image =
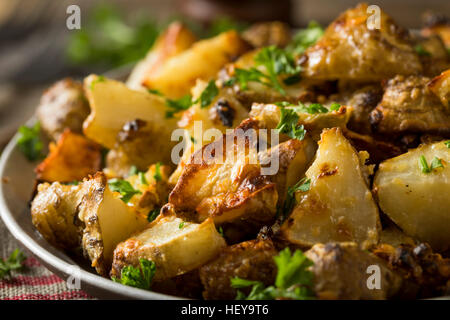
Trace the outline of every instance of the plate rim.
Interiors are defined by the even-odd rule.
[[[18,241],[49,269],[54,269],[57,271],[49,270],[61,277],[61,275],[69,276],[69,270],[73,270],[73,266],[79,266],[76,264],[71,264],[58,257],[47,250],[25,232],[16,220],[7,204],[5,197],[4,190],[5,183],[0,180],[0,215],[6,227],[13,237]],[[82,290],[88,293],[92,292],[96,289],[112,294],[123,299],[156,300],[186,300],[184,298],[122,285],[102,276],[94,274],[80,268],[79,273],[80,282],[86,286],[82,286]],[[0,160],[0,179],[4,177],[6,167],[11,155],[16,149],[16,142],[18,137],[17,132],[6,146],[1,155]],[[98,295],[93,292],[92,297],[101,296],[102,294]]]

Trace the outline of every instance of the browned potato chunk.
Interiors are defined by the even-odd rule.
[[[57,141],[64,130],[68,128],[73,132],[78,133],[82,133],[82,126],[83,122],[89,114],[89,105],[83,93],[82,84],[69,78],[67,78],[56,83],[46,91],[44,93],[41,99],[39,107],[37,109],[37,116],[41,124],[43,130],[52,140]]]
[[[442,142],[422,146],[392,159],[387,160],[381,163],[374,180],[374,192],[376,193],[381,210],[386,214],[408,235],[429,243],[436,250],[445,250],[450,249],[450,210],[450,200],[449,196],[450,190],[450,149]],[[420,156],[424,156],[429,166],[434,157],[441,159],[442,167],[438,167],[427,173],[422,172],[419,162]]]
[[[146,229],[118,245],[114,253],[114,261],[111,276],[120,277],[121,271],[124,266],[131,265],[137,266],[139,263],[139,259],[147,259],[153,261],[156,266],[155,281],[159,281],[175,277],[193,270],[201,266],[217,256],[221,249],[225,247],[225,240],[217,231],[211,218],[200,224],[193,223],[185,221],[173,215],[160,214],[156,220],[149,224]]]
[[[147,77],[151,77],[151,75],[161,69],[166,61],[189,48],[196,40],[196,38],[194,34],[180,22],[172,22],[167,28],[158,38],[152,48],[150,49],[145,58],[136,65],[130,75],[126,83],[128,87],[135,90],[144,89],[142,83]]]
[[[402,29],[385,13],[381,11],[380,24],[380,29],[368,30],[368,19],[371,14],[367,12],[368,4],[361,4],[354,8],[347,10],[328,26],[324,34],[315,45],[307,49],[304,56],[299,59],[304,71],[304,75],[310,78],[326,80],[339,79],[344,79],[362,81],[377,81],[400,74],[405,75],[422,73],[422,66],[418,56],[414,50],[407,31]]]
[[[243,32],[242,37],[251,44],[255,47],[262,47],[274,45],[280,47],[284,47],[290,42],[292,30],[291,32],[290,26],[282,22],[276,21],[269,22],[256,23],[251,26]]]
[[[46,159],[35,168],[37,179],[42,181],[53,182],[57,181],[62,182],[66,182],[79,181],[90,174],[94,174],[101,169],[102,156],[101,155],[101,146],[89,140],[83,136],[72,132],[67,129],[60,137],[56,145],[50,143],[50,152]]]
[[[194,44],[187,50],[169,59],[155,72],[149,73],[143,84],[148,88],[158,90],[170,98],[180,98],[184,95],[189,94],[197,79],[208,80],[212,79],[223,66],[246,51],[249,47],[244,40],[240,37],[236,31],[228,31],[209,39],[202,40]]]
[[[378,105],[371,113],[371,122],[377,132],[387,134],[396,134],[408,132],[430,133],[441,134],[450,134],[450,111],[448,106],[444,106],[436,95],[428,89],[429,78],[414,76],[398,76],[388,81],[385,90],[382,100]]]
[[[314,274],[314,291],[319,299],[344,299],[348,300],[353,299],[377,300],[390,298],[397,294],[402,285],[402,280],[400,276],[389,269],[386,263],[381,259],[365,250],[361,250],[356,243],[329,243],[325,244],[316,244],[304,254],[314,262],[311,270]],[[375,266],[379,268],[380,274],[380,289],[370,289],[368,284],[371,273],[367,271],[370,266]]]
[[[353,241],[366,246],[376,243],[378,239],[378,230],[380,225],[377,205],[373,199],[366,180],[367,170],[355,150],[343,135],[339,127],[323,131],[315,160],[306,173],[306,177],[311,180],[309,191],[296,193],[296,199],[297,203],[292,213],[281,226],[281,236],[293,243],[303,246],[311,246],[316,243],[324,243],[332,241]]]
[[[88,256],[97,272],[102,275],[107,275],[110,269],[113,258],[113,252],[117,244],[126,239],[132,234],[141,230],[148,224],[146,216],[138,214],[109,189],[105,175],[99,172],[92,178],[83,182],[82,189],[84,196],[79,208],[79,218],[84,224],[82,243],[82,247],[86,256]]]
[[[80,245],[81,239],[81,231],[75,223],[77,219],[78,207],[82,199],[82,195],[80,189],[82,185],[63,185],[57,182],[51,184],[43,183],[38,185],[37,194],[31,204],[31,216],[33,224],[45,239],[51,244],[57,247],[65,249],[74,249]]]
[[[231,133],[212,143],[205,146],[193,154],[190,161],[185,167],[175,187],[169,197],[169,203],[173,204],[177,212],[192,212],[196,221],[204,221],[209,217],[213,217],[215,224],[221,224],[227,222],[235,222],[240,224],[246,222],[258,227],[271,222],[276,214],[276,205],[278,197],[275,184],[271,182],[268,177],[261,174],[261,166],[258,161],[256,147],[258,131],[257,122],[251,119],[246,119]],[[227,139],[233,143],[227,148]],[[252,131],[255,135],[252,139]]]
[[[92,140],[110,149],[115,147],[118,133],[123,129],[126,123],[139,120],[145,122],[146,131],[145,135],[155,136],[159,139],[152,139],[154,145],[147,145],[147,148],[151,149],[153,153],[153,157],[147,165],[161,161],[170,156],[171,151],[173,144],[170,143],[172,131],[177,128],[176,122],[176,118],[167,118],[166,113],[167,109],[165,100],[157,95],[129,89],[126,85],[120,82],[93,75],[84,79],[85,91],[89,101],[91,109],[91,113],[84,123],[83,128],[85,135]],[[131,134],[137,129],[130,126]]]
[[[208,300],[215,299],[227,299],[231,300],[236,298],[236,289],[232,288],[230,279],[234,277],[263,282],[266,285],[272,285],[275,280],[277,269],[273,258],[278,253],[273,244],[270,240],[252,240],[244,242],[225,248],[217,258],[200,268],[200,277],[204,288],[203,297]]]

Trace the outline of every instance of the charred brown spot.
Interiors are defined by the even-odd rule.
[[[331,176],[337,173],[338,171],[338,169],[336,168],[331,169],[328,163],[324,163],[320,168],[320,173],[318,177],[319,178],[321,178],[327,176]]]
[[[118,138],[121,142],[132,139],[137,133],[141,129],[147,124],[145,120],[135,119],[124,124],[121,131],[118,134]]]
[[[223,99],[219,99],[215,106],[214,106],[221,121],[224,126],[228,127],[232,127],[234,118],[235,118],[235,111],[230,105],[227,100]]]

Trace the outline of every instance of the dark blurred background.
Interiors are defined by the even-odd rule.
[[[325,26],[341,12],[359,2],[350,0],[150,0],[125,0],[105,1],[83,0],[0,0],[0,148],[26,119],[32,116],[34,110],[44,89],[57,79],[68,76],[79,78],[91,72],[102,73],[113,69],[122,68],[126,69],[145,54],[157,36],[159,31],[171,21],[180,19],[187,23],[200,37],[208,37],[230,28],[243,29],[248,24],[256,21],[279,20],[290,23],[294,27],[306,26],[310,20],[315,20]],[[395,19],[401,25],[408,28],[421,28],[421,17],[425,11],[430,10],[450,15],[450,0],[385,0],[369,2],[378,5]],[[81,30],[69,30],[66,26],[67,6],[77,4],[81,10]]]

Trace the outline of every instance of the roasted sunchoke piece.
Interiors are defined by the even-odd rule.
[[[185,221],[172,214],[167,215],[162,212],[155,221],[149,224],[146,229],[118,245],[114,252],[114,259],[111,276],[120,278],[122,268],[128,265],[138,266],[140,259],[147,259],[153,261],[156,265],[155,281],[160,281],[172,278],[186,273],[196,269],[216,257],[222,249],[226,246],[225,241],[217,231],[211,218],[200,224]]]
[[[35,169],[37,179],[41,181],[54,182],[67,182],[80,181],[90,174],[94,174],[101,169],[102,159],[100,145],[91,141],[83,136],[72,132],[68,129],[60,136],[56,145],[52,143],[50,145],[50,153]]]
[[[159,210],[167,201],[170,190],[168,179],[170,172],[170,167],[159,163],[150,166],[146,172],[141,172],[128,176],[125,180],[129,182],[135,190],[142,192],[133,196],[128,203],[130,205],[138,212],[146,215],[153,210]]]
[[[398,76],[389,80],[386,85],[382,101],[378,105],[371,113],[370,120],[377,133],[386,134],[421,133],[450,134],[450,111],[449,107],[442,104],[439,98],[428,88],[429,78],[417,76]]]
[[[419,58],[413,47],[407,31],[401,28],[384,12],[380,12],[380,26],[369,29],[370,22],[367,4],[359,4],[358,6],[345,12],[329,25],[324,34],[315,45],[309,47],[299,61],[300,65],[304,68],[304,76],[309,78],[326,80],[337,79],[343,79],[361,81],[377,81],[400,74],[405,75],[422,73],[422,66]]]
[[[181,176],[169,197],[169,201],[175,208],[177,212],[192,212],[196,221],[203,221],[210,217],[218,224],[233,222],[239,224],[249,223],[257,229],[268,223],[272,222],[276,213],[276,205],[278,197],[275,184],[271,182],[269,177],[263,175],[257,155],[258,133],[258,123],[250,118],[242,122],[233,132],[225,135],[221,138],[197,151],[191,157],[190,162],[186,164]]]
[[[117,244],[126,239],[132,234],[141,230],[148,224],[147,217],[143,215],[138,214],[124,202],[120,198],[117,194],[111,191],[107,183],[106,176],[100,172],[93,177],[83,182],[81,191],[83,195],[82,201],[79,207],[79,218],[84,225],[83,228],[82,247],[85,254],[91,261],[93,266],[99,274],[105,276],[109,272],[113,258],[113,252]]]
[[[356,242],[364,246],[368,246],[378,241],[378,231],[380,227],[378,208],[368,187],[367,177],[368,171],[358,154],[347,139],[343,136],[341,128],[334,128],[323,131],[316,156],[314,161],[306,173],[306,177],[311,180],[309,192],[296,191],[296,204],[292,212],[281,226],[281,237],[295,244],[302,246],[311,246],[318,242],[323,243],[336,241],[340,242],[351,241]]]
[[[125,84],[99,76],[92,75],[84,79],[85,91],[89,101],[91,109],[91,113],[84,123],[83,128],[85,135],[92,140],[110,149],[115,148],[118,133],[124,129],[125,124],[131,121],[141,120],[145,122],[146,131],[145,135],[156,136],[159,138],[151,140],[155,143],[146,147],[153,150],[153,157],[147,165],[161,161],[170,156],[172,145],[170,142],[172,131],[177,127],[176,122],[176,118],[167,118],[166,113],[167,109],[165,100],[161,97],[157,95],[129,89]],[[131,134],[135,132],[134,127],[130,126],[129,130]]]
[[[348,122],[352,112],[352,109],[342,105],[338,110],[331,111],[324,113],[315,113],[311,114],[307,112],[295,111],[299,117],[298,124],[303,125],[306,130],[315,141],[319,140],[321,132],[325,128],[331,128],[336,127],[345,128]],[[274,104],[262,104],[254,103],[250,112],[250,116],[258,121],[261,128],[274,129],[276,128],[280,120],[281,114],[281,108]],[[283,135],[280,136],[280,141],[284,141],[288,138]],[[294,106],[287,106],[286,109],[296,110]]]
[[[349,242],[337,243],[316,244],[304,254],[314,262],[310,270],[314,273],[314,290],[318,299],[344,299],[348,300],[352,299],[377,300],[390,298],[396,296],[402,287],[402,277],[398,274],[390,269],[384,260],[365,250],[360,249],[356,243]],[[379,278],[379,287],[370,287],[377,285],[376,281],[370,279],[371,273]]]
[[[276,184],[278,195],[278,204],[280,205],[284,202],[288,188],[294,185],[302,178],[313,159],[318,145],[309,137],[307,137],[303,140],[291,139],[285,142],[279,144],[265,151],[260,153],[259,158],[264,167],[274,165],[273,161],[278,161],[278,165],[273,167],[277,169],[275,175],[271,175],[272,181]]]
[[[156,71],[148,74],[143,83],[147,88],[157,90],[163,93],[164,95],[174,99],[189,94],[197,79],[201,79],[207,81],[213,78],[222,67],[249,49],[249,45],[241,38],[235,30],[222,33],[215,37],[199,41],[195,43],[188,49],[169,59]]]
[[[125,123],[117,135],[115,147],[108,152],[106,159],[107,168],[113,172],[118,176],[125,176],[129,171],[132,166],[136,166],[141,171],[147,170],[148,166],[157,162],[161,162],[172,167],[171,152],[177,141],[172,141],[167,127],[162,130],[159,124],[155,124],[151,121],[145,121],[138,119]]]
[[[275,280],[277,269],[273,257],[279,254],[270,240],[251,240],[230,246],[225,248],[216,259],[201,267],[200,270],[200,277],[204,288],[203,297],[208,300],[215,299],[236,299],[236,289],[231,287],[230,279],[236,277],[256,281],[260,281],[267,285],[272,285]]]
[[[37,188],[37,194],[34,198],[31,204],[31,216],[33,224],[44,238],[51,244],[56,247],[70,250],[79,247],[81,240],[81,231],[80,226],[75,222],[78,218],[78,208],[82,199],[81,185],[64,185],[57,182],[51,184],[47,183],[40,183]]]
[[[447,48],[450,48],[450,17],[444,15],[444,14],[440,13],[426,12],[423,18],[425,27],[421,31],[422,35],[427,37],[431,35],[439,35],[444,42]]]
[[[407,235],[429,243],[436,250],[445,250],[450,249],[450,210],[450,199],[448,195],[450,191],[450,150],[443,141],[436,143],[425,145],[394,158],[381,163],[375,176],[373,189],[378,199],[378,203],[382,211],[404,231]]]
[[[423,74],[427,76],[432,77],[439,75],[443,71],[450,67],[450,56],[445,45],[442,40],[438,35],[431,35],[428,37],[424,37],[418,36],[414,39],[415,45],[415,49],[418,53],[423,66]]]
[[[82,84],[67,77],[66,79],[59,81],[45,91],[42,97],[36,113],[43,130],[52,140],[57,141],[62,133],[68,128],[75,133],[81,133],[83,122],[89,114],[89,104],[84,96]]]
[[[167,28],[158,38],[153,46],[149,51],[144,59],[137,63],[126,82],[127,86],[134,90],[145,89],[145,88],[142,84],[145,79],[162,68],[165,62],[172,57],[188,49],[196,40],[195,35],[185,26],[179,22],[172,22]]]
[[[442,103],[447,109],[447,111],[450,107],[450,69],[443,72],[438,76],[432,79],[427,85],[429,89],[430,90],[440,99]]]
[[[251,26],[242,33],[242,37],[254,47],[256,48],[268,46],[273,45],[280,47],[285,47],[291,40],[291,31],[290,26],[282,22],[276,21],[268,22],[256,23]]]
[[[403,244],[396,246],[382,243],[372,250],[373,253],[386,261],[391,269],[402,276],[404,284],[398,295],[399,298],[410,299],[438,297],[436,296],[447,295],[450,291],[450,259],[444,258],[439,253],[434,253],[429,245],[424,243],[414,244]]]

